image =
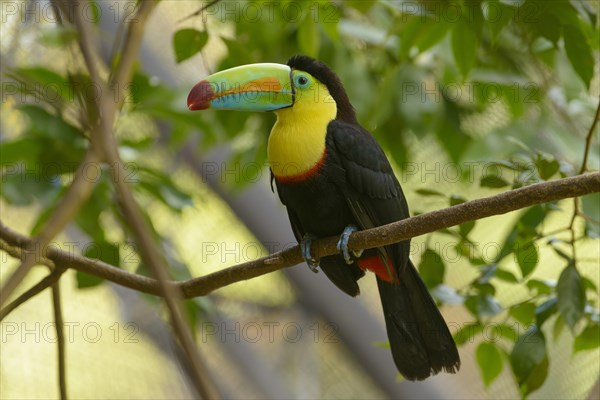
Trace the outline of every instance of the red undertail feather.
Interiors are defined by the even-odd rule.
[[[376,274],[378,278],[384,281],[389,282],[393,282],[395,274],[393,264],[390,258],[388,258],[388,265],[385,264],[379,255],[375,255],[370,257],[357,260],[358,266],[364,270],[368,270]]]

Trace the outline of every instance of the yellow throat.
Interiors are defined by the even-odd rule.
[[[307,173],[322,160],[325,150],[325,141],[329,122],[335,119],[337,112],[336,104],[325,85],[318,83],[309,90],[297,92],[293,107],[276,110],[277,120],[271,131],[268,143],[268,158],[271,169],[276,178],[290,178],[299,177]]]

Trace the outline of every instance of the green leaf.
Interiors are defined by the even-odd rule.
[[[424,15],[416,15],[408,16],[404,13],[401,17],[402,21],[399,25],[401,28],[399,32],[400,39],[399,42],[399,55],[400,59],[405,59],[411,57],[411,49],[416,48],[420,54],[441,41],[446,35],[451,25],[443,19],[435,20]]]
[[[47,180],[38,169],[35,173],[26,174],[19,168],[14,170],[5,168],[0,178],[2,183],[1,187],[0,196],[4,198],[9,204],[20,206],[25,206],[30,205],[37,200],[44,200],[53,197],[60,188],[60,183],[57,179],[50,177]]]
[[[83,254],[86,257],[93,259],[97,259],[114,266],[120,266],[119,248],[117,245],[104,241],[96,241],[94,242],[90,242],[84,247]]]
[[[594,349],[600,346],[600,325],[593,323],[589,323],[587,327],[575,338],[574,345],[574,353],[581,351]]]
[[[450,157],[453,162],[459,162],[462,156],[473,141],[472,137],[466,134],[461,127],[461,116],[468,114],[464,106],[449,98],[445,92],[442,92],[444,111],[436,120],[437,124],[434,128],[438,141]]]
[[[560,29],[557,28],[561,25],[560,24],[559,20],[555,15],[551,13],[542,11],[541,13],[537,13],[532,17],[537,20],[531,24],[532,31],[536,37],[540,36],[546,38],[555,45],[558,41],[560,37]]]
[[[479,39],[473,30],[470,24],[461,18],[454,27],[451,38],[451,45],[454,58],[456,64],[463,77],[466,77],[475,64],[476,58],[476,53],[479,46]]]
[[[421,23],[419,33],[415,36],[414,45],[418,48],[421,53],[432,47],[441,41],[446,35],[451,25],[447,23],[443,17],[440,20],[429,23]],[[431,22],[432,18],[427,18],[426,21]],[[423,17],[419,16],[420,20]]]
[[[498,0],[489,0],[485,2],[485,6],[483,10],[485,19],[489,27],[491,33],[492,43],[493,45],[495,43],[498,36],[504,27],[514,18],[515,12],[515,8],[502,3]]]
[[[584,311],[586,296],[580,274],[574,266],[570,265],[563,270],[559,278],[557,286],[558,304],[557,302],[558,309],[568,325],[573,330],[575,325],[583,315]]]
[[[468,342],[472,344],[474,336],[482,332],[484,328],[483,324],[478,323],[476,324],[466,324],[457,331],[453,336],[453,338],[457,345],[461,346]]]
[[[372,7],[377,4],[376,2],[360,0],[348,0],[344,2],[344,4],[357,10],[362,14],[367,14]]]
[[[464,238],[466,238],[470,232],[471,232],[474,227],[476,223],[476,221],[469,221],[459,225],[459,229],[460,235]]]
[[[499,176],[494,174],[490,174],[490,175],[483,176],[480,181],[480,187],[499,188],[509,186],[509,184],[506,180]]]
[[[0,141],[0,165],[7,168],[8,170],[17,168],[16,163],[22,161],[27,166],[31,168],[34,167],[38,159],[39,154],[42,150],[39,141],[31,137],[23,137],[15,140],[7,141]]]
[[[503,367],[502,353],[495,344],[487,342],[481,342],[476,349],[476,358],[482,377],[485,387],[487,387],[501,374]]]
[[[527,283],[527,287],[531,290],[536,292],[538,295],[551,293],[553,289],[556,285],[555,284],[551,285],[548,281],[543,281],[535,279],[530,279]]]
[[[512,283],[518,283],[518,280],[513,273],[504,269],[500,268],[499,267],[496,271],[495,276],[496,278],[505,282]]]
[[[136,70],[132,78],[129,100],[136,105],[136,108],[150,111],[150,112],[156,109],[162,110],[163,109],[169,110],[170,105],[176,98],[176,93],[172,90],[159,82],[156,78],[152,78],[144,74],[138,70]]]
[[[539,152],[537,158],[535,162],[539,176],[544,180],[548,180],[555,174],[559,171],[560,166],[558,161],[552,155]]]
[[[547,355],[532,371],[528,378],[520,385],[521,393],[524,399],[531,393],[540,388],[544,383],[546,379],[548,374],[549,364],[549,360]]]
[[[181,212],[185,207],[193,204],[191,196],[178,188],[170,178],[157,170],[143,167],[138,167],[139,177],[139,181],[136,187],[145,191],[159,200],[174,211]]]
[[[563,26],[563,33],[565,50],[573,68],[583,81],[588,89],[593,76],[594,61],[591,49],[585,37],[578,26]]]
[[[449,198],[449,204],[450,206],[454,206],[460,204],[461,204],[467,201],[464,197],[456,194],[452,194]]]
[[[49,28],[42,28],[40,34],[39,43],[46,46],[56,46],[61,47],[69,44],[76,40],[78,36],[77,30],[72,26],[63,26],[59,25]]]
[[[536,308],[535,304],[529,302],[525,302],[517,305],[510,308],[509,314],[516,320],[523,325],[528,326],[534,319],[534,313]]]
[[[318,57],[320,46],[320,33],[318,28],[318,24],[314,22],[309,13],[308,12],[306,16],[300,24],[298,28],[297,36],[298,45],[300,49],[303,53],[312,57]]]
[[[38,101],[42,100],[49,104],[56,106],[62,101],[71,101],[73,98],[73,90],[68,80],[59,74],[47,68],[40,66],[35,66],[31,67],[26,67],[11,69],[5,75],[19,83],[16,88],[9,86],[15,82],[3,82],[4,90],[11,90],[18,89],[19,93],[30,94]]]
[[[176,61],[178,63],[190,58],[202,50],[208,40],[208,32],[200,31],[190,28],[184,28],[176,32],[173,37],[173,45]]]
[[[589,290],[595,293],[596,292],[598,292],[598,289],[596,284],[590,279],[584,276],[581,276],[584,287],[585,290]]]
[[[332,2],[328,2],[324,3],[318,3],[319,23],[325,33],[331,41],[335,43],[339,42],[340,38],[338,27],[339,22],[342,18],[342,11],[336,3]]]
[[[546,350],[545,338],[542,332],[536,326],[532,326],[524,335],[519,338],[510,355],[511,366],[521,390],[521,392],[524,397],[541,386],[546,378],[548,370],[548,360]]]
[[[484,294],[482,295],[474,295],[468,296],[464,303],[467,308],[472,314],[478,318],[491,317],[496,315],[502,312],[502,307],[491,294]]]
[[[553,328],[553,341],[557,341],[562,333],[566,324],[564,318],[559,314],[555,320],[555,322]]]
[[[555,245],[556,242],[552,242],[550,243],[552,248],[558,256],[559,256],[569,263],[573,262],[571,257],[556,246]]]
[[[420,195],[423,196],[433,196],[446,197],[446,195],[438,191],[431,189],[427,189],[423,188],[421,189],[417,189],[415,192]]]
[[[103,283],[103,279],[96,276],[92,275],[79,271],[77,271],[76,275],[77,287],[81,289],[94,287],[99,285],[99,284]]]
[[[517,330],[516,330],[514,325],[517,325],[515,324],[507,324],[499,323],[501,324],[496,324],[496,327],[497,331],[502,338],[515,342],[518,340],[518,335]]]
[[[98,241],[94,242],[90,242],[84,246],[83,255],[88,258],[100,260],[109,264],[116,266],[120,266],[119,248],[118,246],[104,241]],[[104,280],[100,278],[78,271],[77,276],[77,288],[87,288],[96,286],[102,283]]]
[[[55,209],[56,205],[66,189],[66,188],[61,189],[63,190],[57,191],[56,198],[53,202],[43,209],[37,214],[36,219],[32,227],[30,232],[30,236],[37,236],[43,227],[52,215]]]
[[[81,208],[74,219],[80,229],[89,237],[96,242],[101,243],[105,241],[105,234],[102,224],[99,223],[100,217],[104,210],[108,209],[113,202],[109,195],[111,189],[106,178],[106,173],[102,172],[105,176],[101,177],[94,188],[93,193]]]
[[[522,245],[519,245],[515,252],[516,259],[522,274],[522,277],[525,278],[531,274],[534,270],[538,263],[539,259],[539,255],[536,244],[530,241]]]
[[[442,258],[432,249],[428,249],[423,253],[419,267],[419,272],[424,282],[428,288],[432,288],[444,282],[445,265]]]
[[[45,136],[58,141],[69,141],[78,140],[83,143],[83,136],[80,130],[66,121],[61,117],[53,114],[41,107],[29,104],[19,105],[18,110],[28,117],[28,128],[30,133],[40,136]],[[58,143],[55,145],[59,146],[62,144]]]
[[[556,313],[557,309],[557,297],[553,297],[536,307],[535,311],[536,321],[537,326],[541,327],[546,320],[551,316]]]
[[[495,296],[496,291],[495,287],[492,284],[488,283],[474,283],[472,287],[477,290],[481,295],[486,294],[491,296]]]
[[[531,207],[521,214],[519,219],[515,224],[513,228],[506,238],[498,257],[494,262],[498,262],[502,259],[516,250],[518,250],[517,243],[519,239],[522,241],[522,237],[527,235],[532,236],[531,234],[545,218],[547,214],[546,208],[539,205]]]

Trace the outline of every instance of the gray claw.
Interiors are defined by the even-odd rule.
[[[337,249],[342,253],[345,260],[347,264],[352,264],[353,260],[348,249],[348,243],[350,236],[353,232],[357,231],[356,227],[352,225],[348,225],[344,230],[337,244]],[[352,252],[358,258],[362,252],[362,251],[358,252]]]
[[[318,273],[319,261],[313,258],[310,251],[311,242],[314,236],[309,234],[305,234],[302,239],[300,245],[303,257],[305,261],[308,266],[314,273]]]

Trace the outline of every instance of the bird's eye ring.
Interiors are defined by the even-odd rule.
[[[297,85],[302,88],[306,87],[309,83],[309,80],[307,76],[303,75],[299,75],[296,80]]]

